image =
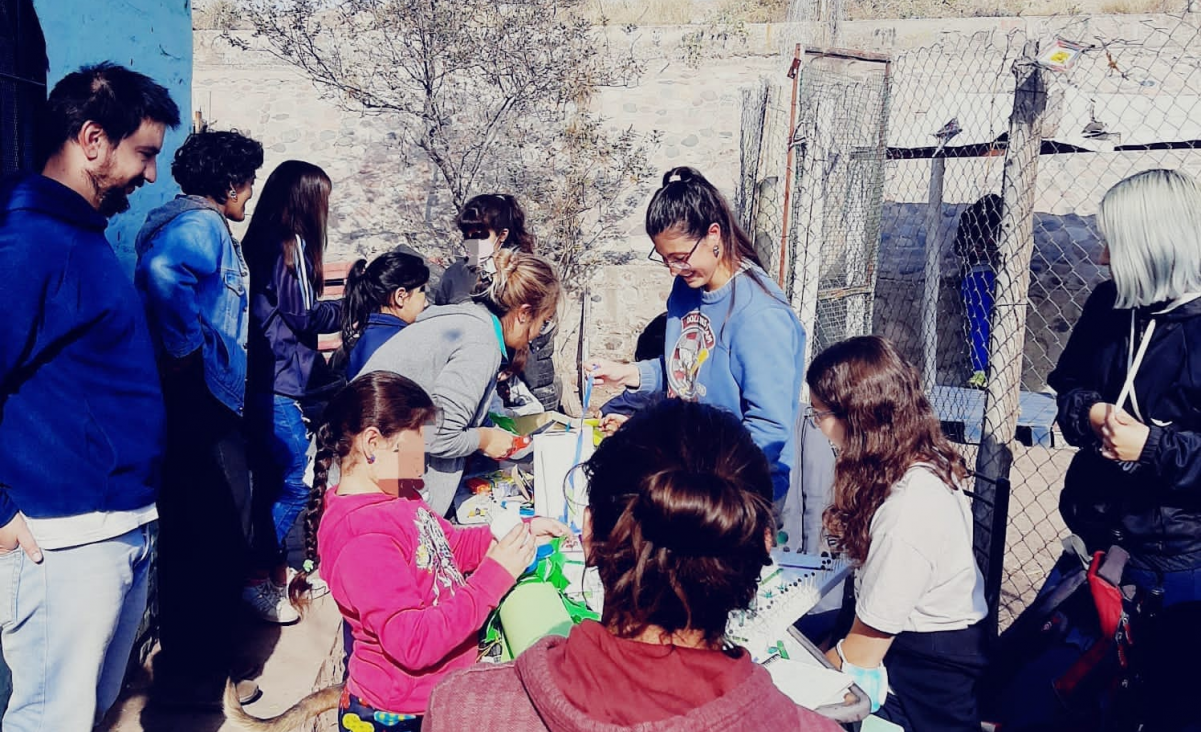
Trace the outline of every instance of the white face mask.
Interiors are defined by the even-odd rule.
[[[482,267],[489,272],[494,272],[495,270],[492,260],[492,256],[495,250],[495,241],[491,238],[486,239],[469,239],[464,241],[464,247],[467,253],[468,260],[471,265],[477,267]]]

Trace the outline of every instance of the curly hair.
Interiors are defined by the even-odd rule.
[[[814,359],[806,375],[812,396],[826,406],[845,426],[845,435],[835,463],[834,502],[823,514],[823,525],[837,547],[856,562],[864,562],[869,551],[871,521],[893,487],[916,462],[927,463],[952,491],[968,473],[962,457],[951,447],[921,386],[917,369],[905,360],[888,340],[874,335],[847,339],[826,349]]]
[[[230,192],[253,180],[258,169],[263,165],[264,155],[261,143],[235,131],[205,131],[191,134],[176,152],[171,169],[174,178],[185,194],[208,197],[220,204],[225,203]]]
[[[754,598],[762,568],[771,562],[767,541],[773,525],[771,479],[767,459],[735,415],[711,406],[672,398],[638,412],[611,437],[602,442],[583,469],[588,479],[589,537],[588,563],[597,568],[605,593],[602,623],[620,637],[634,637],[653,626],[669,636],[684,630],[699,631],[710,646],[722,642],[731,610],[747,609]]]

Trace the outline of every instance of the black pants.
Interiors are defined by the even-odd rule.
[[[876,712],[877,716],[897,724],[909,732],[980,732],[980,716],[977,701],[977,683],[987,664],[987,634],[981,622],[964,630],[919,633],[907,632],[897,635],[884,661],[888,674],[890,692],[887,702]]]
[[[168,675],[199,679],[226,676],[239,646],[240,595],[247,571],[250,497],[250,481],[239,416],[213,397],[196,368],[183,373],[163,376],[168,420],[168,436],[162,488],[158,502],[160,526],[158,562],[159,616],[163,663]]]

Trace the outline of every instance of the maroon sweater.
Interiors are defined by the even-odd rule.
[[[809,710],[799,707],[774,687],[766,670],[753,663],[745,652],[735,659],[719,652],[659,646],[614,637],[595,622],[588,621],[573,629],[569,638],[547,637],[509,664],[475,666],[449,676],[434,689],[423,729],[427,732],[615,732],[637,728],[641,732],[727,732],[731,730],[795,730],[799,732],[839,732],[841,727]]]

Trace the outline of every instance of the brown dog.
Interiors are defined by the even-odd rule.
[[[290,732],[301,729],[301,725],[320,714],[337,708],[345,684],[341,683],[318,690],[303,698],[278,716],[264,719],[257,718],[246,713],[239,701],[235,685],[231,682],[227,682],[223,703],[224,717],[238,728],[251,732]]]

